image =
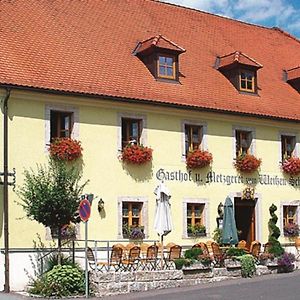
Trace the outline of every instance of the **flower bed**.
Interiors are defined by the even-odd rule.
[[[236,160],[234,164],[235,168],[240,172],[249,173],[251,173],[258,170],[261,164],[261,159],[257,159],[254,155],[248,154],[244,154],[246,155],[242,155],[236,158]]]
[[[149,147],[145,147],[142,145],[127,145],[127,146],[123,148],[121,158],[121,160],[127,163],[140,165],[148,162],[152,160],[152,154],[153,150]]]
[[[207,151],[203,151],[199,149],[193,151],[188,153],[186,160],[187,167],[192,169],[201,168],[208,166],[212,162],[213,158],[213,157],[211,153]]]
[[[72,138],[57,138],[53,140],[54,141],[50,144],[49,153],[50,151],[50,156],[55,159],[65,161],[72,161],[77,159],[82,156],[82,150],[83,150],[79,141],[71,139]]]
[[[291,175],[296,175],[300,174],[300,158],[293,157],[287,158],[289,159],[284,160],[281,167],[284,173]]]

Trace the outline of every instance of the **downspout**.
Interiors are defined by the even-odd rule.
[[[3,135],[4,139],[3,144],[3,150],[4,156],[3,163],[4,167],[3,190],[3,202],[4,224],[4,244],[5,266],[5,276],[4,293],[10,293],[9,274],[9,242],[8,219],[8,102],[10,95],[11,89],[6,87],[6,94],[3,101],[3,114],[4,118],[3,129]]]

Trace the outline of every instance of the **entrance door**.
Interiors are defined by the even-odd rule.
[[[238,232],[239,240],[244,240],[247,242],[247,246],[249,249],[251,242],[255,240],[255,206],[256,200],[241,200],[241,198],[234,198],[235,216],[236,224]]]

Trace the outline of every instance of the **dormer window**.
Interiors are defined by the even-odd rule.
[[[166,56],[158,55],[158,61],[157,59],[158,65],[157,69],[158,71],[158,77],[162,78],[175,79],[176,75],[176,70],[175,61],[174,57],[170,56]]]
[[[174,81],[179,81],[179,55],[186,51],[184,49],[168,39],[161,35],[159,35],[143,41],[138,43],[138,44],[134,51],[134,54],[139,57],[154,77],[159,80]]]
[[[291,85],[294,89],[300,93],[300,66],[287,70],[284,71],[284,80]]]
[[[257,86],[257,70],[263,67],[262,65],[255,61],[255,60],[240,52],[235,52],[221,57],[217,57],[216,64],[216,68],[228,79],[237,90],[243,93],[249,93],[256,94],[258,89]]]

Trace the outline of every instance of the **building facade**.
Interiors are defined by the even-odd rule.
[[[104,201],[104,209],[99,212],[93,203],[88,235],[91,240],[122,240],[128,238],[128,226],[141,226],[147,239],[158,239],[153,227],[156,200],[153,190],[162,180],[171,192],[171,209],[174,228],[165,241],[188,245],[212,239],[217,223],[219,205],[229,196],[234,204],[236,221],[240,239],[244,239],[249,243],[255,239],[265,243],[268,238],[269,207],[273,202],[278,208],[277,213],[282,243],[291,241],[283,234],[286,224],[299,224],[300,176],[283,172],[281,163],[290,158],[299,156],[300,121],[299,74],[300,48],[299,41],[281,30],[266,28],[220,17],[194,10],[149,0],[84,2],[75,0],[67,5],[65,1],[31,1],[12,1],[1,5],[10,17],[1,21],[5,28],[1,45],[0,83],[2,100],[10,92],[8,100],[8,167],[10,172],[15,167],[17,188],[23,184],[25,169],[36,168],[36,164],[47,164],[49,144],[54,137],[70,137],[81,141],[83,149],[82,166],[84,179],[90,179],[85,192],[94,194]],[[9,237],[12,287],[18,290],[24,281],[15,275],[31,265],[27,253],[33,249],[33,241],[38,233],[45,241],[50,237],[42,225],[26,218],[17,194],[9,187]],[[121,160],[122,151],[129,143],[153,148],[152,161],[139,165],[127,163]],[[198,149],[212,154],[212,162],[204,168],[192,168],[187,166],[186,160],[188,153]],[[254,172],[239,172],[234,165],[241,155],[252,155],[261,160],[260,168]],[[0,116],[0,132],[3,137],[3,112]],[[23,17],[24,10],[31,12],[32,18]],[[84,229],[81,223],[79,232],[83,238]],[[1,213],[2,236],[4,235],[3,218]],[[4,155],[4,149],[0,146],[0,156]]]

